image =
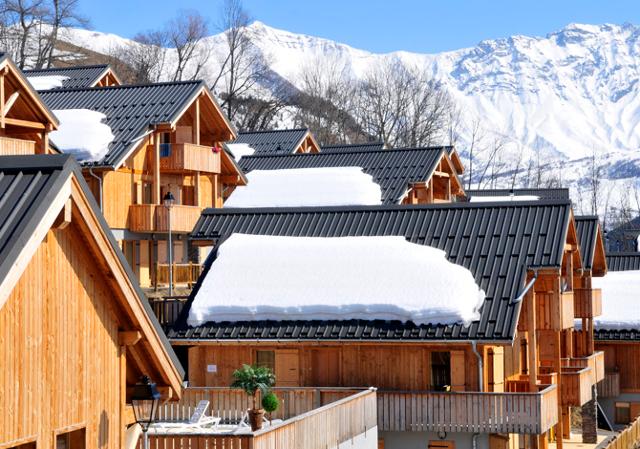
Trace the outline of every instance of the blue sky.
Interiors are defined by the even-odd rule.
[[[543,36],[572,22],[599,24],[607,22],[640,24],[640,2],[636,0],[481,0],[303,0],[245,0],[244,5],[253,18],[274,27],[327,38],[374,52],[385,52],[397,50],[431,53],[472,46],[484,39],[504,37],[515,34]],[[131,37],[138,31],[154,28],[175,16],[181,8],[197,9],[215,25],[222,0],[111,0],[107,3],[95,0],[81,0],[81,11],[90,18],[94,29]]]

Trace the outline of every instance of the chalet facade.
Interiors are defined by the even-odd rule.
[[[105,114],[104,122],[115,136],[105,155],[99,159],[83,161],[83,174],[142,286],[147,287],[167,286],[169,281],[168,231],[170,224],[173,237],[174,284],[185,284],[197,279],[201,254],[189,246],[186,238],[204,208],[219,207],[235,186],[245,184],[245,179],[232,156],[224,150],[223,143],[233,139],[235,132],[204,83],[193,81],[146,85],[48,90],[40,93],[46,104],[53,110],[89,110]],[[163,199],[170,192],[176,201],[170,209],[163,204]]]
[[[254,154],[259,155],[291,154],[314,153],[320,152],[320,147],[315,138],[308,128],[300,128],[298,129],[270,130],[260,131],[247,131],[239,132],[236,139],[231,143],[247,145],[254,150]]]
[[[79,88],[102,87],[117,86],[122,84],[119,78],[112,68],[107,64],[102,64],[98,65],[87,65],[40,69],[24,70],[23,73],[30,81],[35,79],[34,84],[41,84],[37,81],[43,82],[54,79],[57,79],[59,86],[54,88]]]
[[[373,181],[380,186],[382,193],[381,204],[425,204],[443,202],[451,202],[465,195],[455,167],[449,156],[447,147],[426,148],[386,150],[354,149],[344,149],[340,151],[312,154],[278,155],[266,155],[244,156],[239,163],[246,174],[254,170],[280,170],[310,168],[361,167],[363,172],[373,177]]]
[[[196,244],[220,243],[235,233],[299,237],[404,236],[408,241],[445,250],[449,261],[466,267],[486,294],[478,320],[466,325],[416,324],[401,321],[325,320],[210,322],[193,327],[186,322],[191,304],[216,257],[215,247],[205,264],[204,273],[177,321],[168,328],[168,338],[188,362],[187,378],[193,387],[228,387],[232,370],[242,363],[260,363],[274,368],[280,386],[293,388],[318,387],[329,388],[378,387],[378,428],[385,448],[428,447],[443,440],[455,447],[544,447],[548,440],[568,435],[569,409],[585,405],[593,399],[592,388],[603,377],[601,353],[579,354],[573,351],[574,289],[582,272],[579,244],[568,200],[501,204],[465,203],[407,207],[403,206],[205,210],[191,236]]]
[[[2,225],[0,236],[0,384],[0,448],[125,448],[125,439],[130,439],[136,432],[130,397],[131,389],[142,375],[147,375],[157,383],[164,400],[177,400],[181,398],[183,371],[141,292],[90,191],[76,162],[68,155],[0,156],[0,214]]]

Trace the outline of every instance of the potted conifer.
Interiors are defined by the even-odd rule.
[[[267,395],[263,396],[261,403],[262,403],[262,407],[268,415],[268,420],[272,422],[272,413],[276,411],[279,408],[280,402],[278,398],[275,393],[269,392]]]
[[[253,408],[248,411],[250,424],[252,431],[259,430],[262,426],[265,410],[258,407],[258,391],[264,397],[269,393],[271,389],[275,384],[275,377],[269,368],[254,366],[244,364],[241,369],[234,371],[233,376],[234,380],[231,387],[242,390],[252,398]]]

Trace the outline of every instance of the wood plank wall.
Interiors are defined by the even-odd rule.
[[[605,352],[605,371],[615,371],[619,372],[619,384],[620,392],[625,393],[640,393],[640,344],[635,343],[619,343],[596,343],[596,350],[601,350]]]
[[[55,431],[72,427],[86,427],[87,448],[120,448],[121,385],[117,322],[110,307],[112,293],[106,287],[106,282],[90,258],[76,226],[72,223],[63,230],[50,231],[33,258],[0,312],[0,419],[0,447],[8,442],[28,438],[36,438],[38,447],[49,448],[54,446],[53,436]]]

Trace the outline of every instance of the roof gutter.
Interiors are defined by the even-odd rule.
[[[482,355],[478,352],[477,347],[477,341],[472,341],[471,344],[472,350],[476,356],[478,361],[478,369],[479,391],[483,392],[484,388],[483,371],[483,359]]]
[[[284,344],[299,343],[315,343],[319,344],[334,343],[360,343],[393,344],[403,343],[404,344],[451,344],[468,343],[472,344],[477,343],[500,346],[512,346],[512,339],[498,340],[472,340],[468,339],[464,340],[445,339],[429,340],[407,340],[399,339],[395,340],[383,339],[325,339],[321,338],[307,339],[293,339],[281,338],[261,339],[257,338],[247,339],[219,339],[191,338],[177,338],[168,338],[171,344],[182,345],[190,345],[196,343],[236,344],[257,343],[280,343]]]
[[[531,289],[538,277],[538,270],[534,270],[533,272],[534,274],[533,278],[529,281],[520,294],[520,295],[513,300],[514,303],[518,303],[522,301],[527,292]]]

